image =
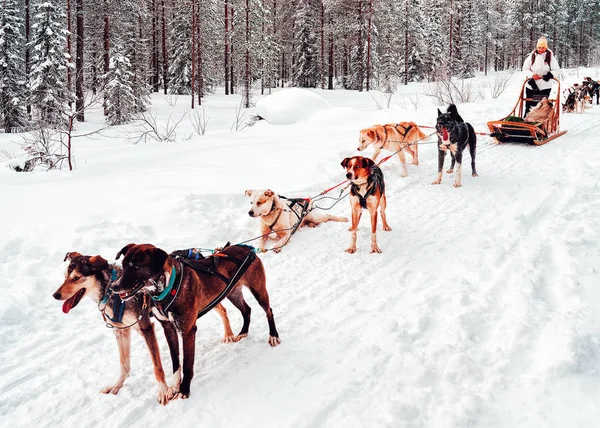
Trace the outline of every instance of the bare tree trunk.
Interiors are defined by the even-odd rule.
[[[333,31],[330,27],[329,42],[329,61],[328,84],[328,90],[333,90],[334,88],[333,84],[334,78],[334,40]],[[331,17],[330,20],[331,23]]]
[[[76,120],[83,123],[85,119],[84,114],[84,25],[83,0],[77,0],[76,7],[77,42],[76,51],[76,86],[75,90],[76,94]]]
[[[245,77],[244,102],[245,108],[250,108],[250,55],[249,51],[250,39],[249,16],[249,0],[246,0],[246,40],[245,63]]]
[[[321,1],[320,16],[321,20],[320,25],[321,52],[320,59],[320,69],[321,85],[321,89],[325,89],[325,37],[324,33],[325,19],[325,15],[324,11],[325,7],[323,1]]]
[[[165,0],[161,0],[162,18],[162,39],[163,61],[163,86],[164,94],[166,95],[168,91],[168,56],[166,42],[167,39],[166,34],[166,30],[165,7]]]
[[[449,11],[450,11],[449,30],[449,59],[448,68],[451,75],[452,73],[452,65],[453,43],[453,17],[454,13],[453,8],[453,0],[450,0]]]
[[[152,56],[151,54],[152,73],[151,80],[152,84],[153,92],[159,92],[159,78],[158,56],[157,33],[157,19],[156,0],[152,0],[151,7],[152,21]]]
[[[200,14],[200,5],[199,3],[196,20],[197,42],[197,76],[198,86],[197,95],[198,105],[201,105],[201,101],[204,94],[203,66],[202,61],[202,46]]]
[[[196,58],[195,47],[196,49],[196,9],[195,0],[191,0],[192,8],[192,22],[191,27],[192,31],[191,38],[192,36],[191,69],[191,108],[194,109],[195,98],[194,95],[195,84]]]
[[[273,64],[270,64],[270,68],[269,73],[271,77],[269,78],[275,81],[271,83],[269,89],[269,93],[271,93],[271,87],[277,87],[278,84],[277,79],[277,73],[274,69],[279,69],[277,63],[276,65],[277,60],[275,59]],[[273,39],[274,43],[277,43],[277,1],[273,0]],[[273,55],[273,58],[277,58],[277,55]]]
[[[67,30],[68,32],[66,36],[67,42],[67,47],[68,61],[69,65],[66,70],[67,74],[67,91],[71,94],[72,86],[72,82],[71,69],[70,65],[72,60],[71,58],[72,50],[72,41],[71,34],[72,36],[71,13],[71,0],[67,0]],[[71,101],[69,101],[69,107],[73,106],[72,105]]]
[[[109,70],[110,59],[110,55],[109,51],[110,47],[110,42],[109,19],[109,0],[104,0],[104,56],[104,75],[106,76]],[[105,91],[104,100],[104,116],[108,115],[107,109],[106,98],[106,93]],[[107,85],[105,81],[103,86]]]
[[[363,62],[364,58],[363,32],[362,31],[363,23],[362,0],[358,0],[358,20],[359,24],[358,29],[358,50],[357,55],[358,59],[358,89],[361,93],[363,89],[364,75],[364,66]]]
[[[404,77],[404,85],[408,85],[409,71],[409,44],[408,13],[408,6],[409,8],[408,0],[405,0],[405,22],[404,29],[405,27],[404,36],[405,41],[404,56],[404,64],[405,68]]]
[[[29,80],[30,70],[30,50],[29,46],[30,38],[30,0],[25,0],[25,35],[26,39],[25,52],[25,68],[27,80]],[[31,113],[31,105],[28,99],[27,104],[27,108],[26,106],[28,117]]]
[[[368,25],[367,48],[367,59],[366,82],[366,90],[369,91],[370,89],[370,80],[371,74],[370,76],[371,62],[371,28],[373,9],[373,0],[369,0],[369,8]]]
[[[234,74],[233,47],[233,43],[231,43],[230,48],[231,57],[230,62],[230,94],[234,94]],[[234,9],[232,5],[230,14],[231,18],[231,32],[233,35],[234,29]]]
[[[229,9],[228,0],[225,0],[225,9],[224,7],[225,15],[225,41],[224,39],[225,47],[224,59],[225,77],[225,95],[229,95],[229,60],[230,62],[229,55]]]

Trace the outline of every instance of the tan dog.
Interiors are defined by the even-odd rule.
[[[536,106],[532,108],[526,116],[524,121],[531,122],[538,122],[543,125],[543,127],[547,134],[549,134],[554,131],[554,108],[550,102],[545,96]]]
[[[382,149],[387,151],[396,152],[402,147],[404,148],[397,153],[402,166],[402,177],[408,176],[404,151],[408,152],[412,157],[412,165],[418,165],[418,142],[427,137],[414,122],[402,122],[395,124],[377,125],[361,130],[359,134],[359,145],[357,149],[359,152],[365,149],[372,143],[375,149],[372,159],[375,163]]]
[[[349,158],[345,158],[340,164],[346,169],[346,178],[351,182],[350,199],[350,203],[352,211],[352,225],[350,229],[352,233],[352,238],[351,245],[345,251],[351,254],[356,252],[357,231],[363,208],[369,211],[371,219],[371,253],[382,253],[376,241],[377,217],[377,209],[379,208],[381,213],[383,228],[386,231],[392,231],[391,227],[388,225],[385,212],[386,206],[385,186],[383,174],[381,170],[371,159],[359,156]]]
[[[112,326],[117,340],[120,360],[120,374],[116,382],[102,389],[102,393],[118,394],[130,372],[130,330],[136,330],[141,334],[145,341],[149,350],[158,386],[158,401],[164,406],[170,399],[153,324],[150,319],[151,303],[140,294],[126,302],[121,302],[115,294],[109,293],[109,288],[116,275],[121,273],[121,268],[108,262],[100,256],[84,256],[77,252],[68,252],[65,257],[69,262],[65,275],[65,280],[53,295],[54,299],[64,301],[62,311],[68,314],[81,300],[84,296],[88,296],[100,307],[104,306],[102,314],[106,323]],[[234,342],[235,337],[232,331],[225,307],[220,303],[213,309],[218,312],[222,319],[225,331],[224,342]],[[161,322],[166,337],[177,335],[175,328],[170,322]],[[171,353],[175,353],[173,341],[167,340]]]
[[[340,222],[348,222],[348,218],[319,213],[313,210],[312,202],[307,201],[300,199],[287,199],[276,194],[270,189],[264,190],[246,190],[244,194],[250,198],[251,208],[247,213],[252,217],[260,217],[261,221],[261,238],[259,242],[259,249],[264,250],[269,234],[274,233],[278,239],[273,249],[276,252],[280,252],[282,248],[290,238],[295,224],[298,222],[304,211],[308,212],[302,219],[300,226],[316,227],[320,223],[331,221]]]

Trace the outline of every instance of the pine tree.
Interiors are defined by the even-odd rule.
[[[8,134],[14,130],[23,130],[27,125],[26,97],[27,98],[25,82],[26,81],[24,55],[23,19],[19,15],[19,9],[15,0],[4,0],[3,6],[0,10],[0,124]]]
[[[171,59],[169,70],[169,80],[171,93],[178,94],[191,94],[191,23],[187,11],[190,7],[188,1],[180,1],[174,3],[173,12],[173,18],[169,26],[170,30],[169,35],[170,46],[172,46],[172,50],[169,55]]]
[[[69,61],[70,57],[65,51],[67,32],[65,22],[65,16],[61,11],[55,0],[45,0],[33,4],[33,18],[31,46],[32,55],[31,62],[31,73],[29,81],[29,88],[31,96],[31,104],[34,109],[35,118],[39,121],[42,126],[59,127],[66,125],[66,114],[69,110],[69,103],[75,100],[74,95],[67,89],[66,74],[67,67],[72,67]]]
[[[134,76],[130,60],[122,54],[123,50],[119,45],[116,45],[111,53],[109,71],[106,77],[106,84],[105,88],[106,94],[106,101],[107,121],[112,125],[119,125],[129,122],[137,111],[137,102],[132,85]]]
[[[308,0],[300,0],[296,8],[294,19],[294,27],[296,43],[296,48],[294,52],[294,59],[292,73],[292,81],[294,85],[302,87],[315,87],[317,80],[317,55],[316,57],[317,50],[314,29],[312,11]]]

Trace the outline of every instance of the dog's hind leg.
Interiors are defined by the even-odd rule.
[[[222,320],[224,329],[224,336],[223,343],[231,343],[235,341],[234,336],[227,313],[226,308],[220,303],[214,307],[215,310],[220,316]]]
[[[347,222],[350,220],[345,217],[340,217],[328,214],[319,214],[313,211],[308,214],[305,218],[305,223],[312,223],[313,225],[312,227],[316,226],[322,223],[331,221],[338,222]],[[310,227],[310,224],[306,224]]]
[[[380,214],[381,212],[383,230],[386,231],[391,231],[392,229],[387,222],[386,213],[387,198],[383,194],[380,200]]]
[[[244,299],[242,292],[241,287],[234,287],[234,289],[229,293],[227,297],[234,306],[241,312],[243,319],[243,324],[242,328],[239,333],[233,340],[237,342],[248,335],[249,326],[251,317],[251,309]]]
[[[102,393],[106,394],[110,393],[117,394],[123,385],[125,380],[129,376],[130,370],[130,329],[115,329],[115,336],[117,340],[120,362],[120,373],[119,377],[115,383],[106,387],[101,390]]]
[[[165,380],[165,374],[163,369],[158,345],[154,329],[154,325],[150,322],[149,318],[146,316],[139,321],[139,332],[144,338],[149,350],[154,369],[154,374],[159,386],[158,396],[157,399],[161,405],[166,405],[170,398],[169,389]]]
[[[269,337],[268,342],[270,346],[274,347],[281,343],[275,324],[273,312],[271,307],[268,293],[266,287],[266,280],[263,266],[259,259],[258,258],[248,270],[244,276],[244,282],[251,292],[256,300],[266,313],[269,329]]]
[[[469,126],[469,148],[471,159],[472,176],[474,177],[478,176],[478,174],[476,170],[475,162],[476,156],[476,150],[477,136],[472,126]]]

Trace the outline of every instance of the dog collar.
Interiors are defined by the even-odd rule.
[[[173,287],[176,277],[176,270],[174,265],[172,268],[171,275],[169,281],[169,283],[165,289],[157,296],[151,296],[152,300],[155,301],[161,301],[165,299],[171,291]]]
[[[99,303],[101,304],[105,304],[108,302],[109,296],[109,288],[107,284],[105,293]],[[113,268],[111,272],[111,276],[110,281],[111,283],[117,280],[117,273],[116,269]]]

